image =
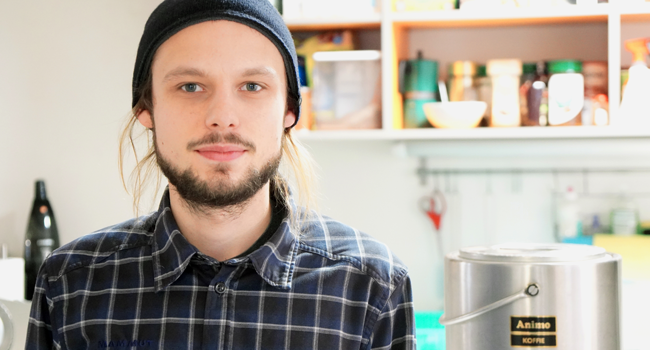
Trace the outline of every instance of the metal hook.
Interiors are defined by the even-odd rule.
[[[426,159],[425,157],[421,157],[419,162],[420,166],[417,170],[417,174],[420,178],[420,182],[421,186],[425,186],[426,185],[428,172],[427,168]]]
[[[511,193],[514,194],[519,194],[521,189],[521,172],[515,169],[514,168],[511,172]]]
[[[492,173],[489,169],[486,174],[486,195],[491,195],[493,194],[492,181]]]
[[[451,172],[447,171],[445,173],[445,193],[451,193],[451,182],[450,173]]]

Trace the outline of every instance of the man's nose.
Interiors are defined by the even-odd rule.
[[[220,87],[216,89],[207,102],[207,108],[205,116],[205,120],[206,126],[210,129],[227,130],[236,128],[239,123],[239,119],[237,116],[235,98],[234,92],[224,87]]]

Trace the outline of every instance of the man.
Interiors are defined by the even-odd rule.
[[[300,114],[296,56],[290,33],[268,0],[166,0],[155,10],[147,24],[140,44],[134,72],[133,120],[150,130],[153,149],[138,165],[136,171],[146,170],[146,162],[154,159],[169,182],[157,212],[98,231],[76,240],[55,251],[42,266],[34,296],[26,349],[154,348],[159,349],[415,349],[415,342],[410,280],[406,269],[386,246],[351,228],[296,205],[278,167],[284,157],[299,170],[293,172],[301,191],[310,192],[301,179],[310,176],[299,165],[309,165],[290,133]],[[137,203],[143,182],[139,182],[134,193]],[[122,135],[131,135],[129,126]]]

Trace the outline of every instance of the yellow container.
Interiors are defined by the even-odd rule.
[[[393,8],[394,12],[403,12],[426,11],[447,10],[451,10],[455,8],[455,0],[393,0]]]
[[[609,252],[616,253],[622,256],[622,278],[625,280],[650,280],[650,236],[641,235],[623,236],[608,234],[598,234],[594,236],[593,245],[604,248]]]

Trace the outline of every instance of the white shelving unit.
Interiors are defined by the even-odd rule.
[[[629,19],[633,19],[634,17],[638,17],[638,19],[646,20],[650,19],[650,3],[638,1],[618,0],[617,3],[621,14],[625,16],[630,16]]]
[[[371,130],[317,131],[302,130],[297,134],[300,139],[309,143],[351,141],[374,142],[393,142],[393,154],[400,156],[427,157],[478,158],[489,159],[514,157],[520,159],[515,162],[521,165],[521,160],[532,161],[538,166],[540,157],[562,158],[577,157],[583,160],[587,158],[617,159],[617,161],[598,166],[603,169],[609,166],[629,168],[650,166],[648,161],[631,161],[622,166],[619,160],[633,157],[650,160],[650,129],[611,127],[586,127],[577,126],[556,128],[542,127],[510,128],[442,129]]]
[[[381,24],[381,14],[378,13],[370,15],[353,17],[343,17],[334,19],[320,18],[305,18],[284,20],[285,22],[290,29],[296,31],[301,31],[321,30],[343,28],[355,29],[356,28],[379,28]]]
[[[609,139],[650,138],[650,129],[617,127],[609,126],[604,127],[586,126],[575,126],[558,128],[542,127],[502,128],[447,129],[415,129],[393,130],[352,130],[330,131],[313,131],[301,130],[296,133],[303,140],[375,140],[379,141],[444,140],[495,140],[499,139],[508,140],[573,139],[581,139],[602,140]]]
[[[512,128],[480,128],[468,130],[434,129],[394,129],[394,119],[402,118],[401,97],[397,91],[397,66],[399,61],[410,58],[408,35],[410,31],[433,29],[445,30],[466,29],[479,31],[483,28],[545,26],[599,23],[607,27],[607,57],[609,69],[610,119],[614,125],[618,117],[618,104],[614,101],[620,101],[621,25],[627,22],[642,21],[650,22],[650,3],[641,3],[628,0],[611,0],[607,3],[588,6],[570,5],[545,8],[515,8],[489,12],[483,11],[461,10],[426,12],[392,12],[392,0],[381,0],[382,13],[375,16],[339,19],[330,21],[324,19],[287,21],[289,28],[295,31],[321,30],[343,28],[380,30],[382,57],[382,92],[383,126],[382,130],[338,131],[305,131],[298,134],[300,138],[307,141],[336,140],[427,141],[433,142],[455,140],[518,140],[523,143],[540,139],[571,140],[576,142],[613,141],[633,138],[639,141],[647,141],[650,148],[650,131],[637,128],[604,127]]]
[[[389,20],[395,23],[413,26],[439,27],[456,26],[515,25],[541,23],[559,23],[569,21],[576,22],[605,21],[610,11],[610,4],[600,4],[592,6],[567,6],[544,8],[507,8],[497,11],[488,12],[476,10],[465,10],[445,11],[388,13]]]

